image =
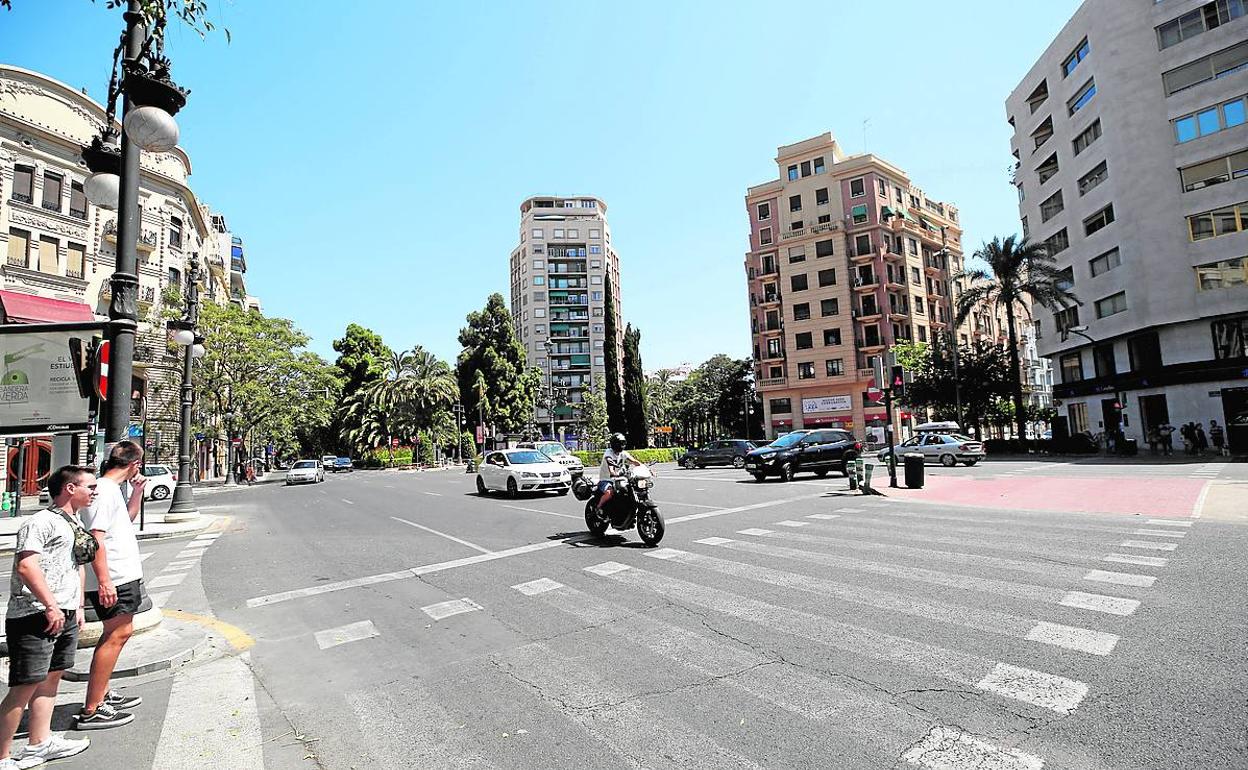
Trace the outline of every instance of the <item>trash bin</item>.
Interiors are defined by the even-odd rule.
[[[912,489],[919,489],[923,487],[924,481],[924,456],[920,453],[912,453],[904,454],[904,479],[906,487]]]
[[[1138,441],[1133,438],[1119,439],[1121,454],[1125,456],[1136,456],[1138,453]]]

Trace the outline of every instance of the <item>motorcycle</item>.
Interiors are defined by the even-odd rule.
[[[573,482],[573,492],[578,500],[586,501],[584,515],[587,528],[595,536],[602,536],[609,527],[623,531],[636,528],[642,540],[649,546],[656,546],[661,540],[665,531],[665,523],[657,504],[648,497],[655,481],[648,465],[630,466],[624,479],[614,481],[615,490],[604,511],[599,509],[596,485],[583,477]]]

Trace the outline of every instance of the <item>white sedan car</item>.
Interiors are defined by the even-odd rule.
[[[163,500],[171,496],[176,485],[176,477],[167,465],[147,465],[142,468],[142,475],[149,479],[145,489],[145,498],[153,500]]]
[[[298,483],[318,483],[323,482],[325,478],[323,468],[317,460],[298,460],[287,472],[285,482],[287,486]]]
[[[563,496],[570,491],[572,479],[568,469],[539,450],[533,449],[512,449],[488,452],[480,465],[475,487],[480,495],[487,495],[492,491],[504,491],[513,498],[521,492],[537,492],[554,491]]]
[[[954,467],[960,462],[971,467],[985,458],[986,453],[981,442],[967,436],[958,434],[933,434],[916,435],[894,448],[899,458],[903,458],[907,453],[916,452],[923,454],[925,463],[938,462],[945,467]],[[887,462],[888,449],[879,451],[878,457],[881,462]]]

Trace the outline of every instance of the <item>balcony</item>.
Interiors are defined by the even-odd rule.
[[[140,233],[137,239],[137,250],[142,251],[151,252],[155,250],[157,246],[157,238],[155,234],[149,231],[145,231]],[[115,246],[117,245],[117,226],[115,218],[105,226],[102,234],[105,240]]]
[[[880,309],[876,306],[864,306],[863,308],[854,311],[853,316],[855,320],[865,322],[879,321],[882,316]]]
[[[759,388],[765,388],[783,386],[787,384],[787,377],[780,377],[778,378],[772,378],[760,379],[758,382]]]
[[[10,196],[10,200],[30,205],[33,204],[33,199],[31,195],[21,194],[23,193],[12,192]]]
[[[885,346],[882,338],[868,339],[860,339],[857,340],[857,346],[860,352],[872,353],[883,350]]]
[[[770,304],[777,304],[781,301],[779,293],[767,293],[761,298],[760,303],[765,305]]]
[[[857,371],[857,378],[861,380],[870,380],[874,378],[874,370],[870,368],[859,368]]]
[[[855,291],[867,292],[876,290],[879,286],[878,277],[874,275],[868,276],[860,276],[855,276],[854,283],[854,287]]]
[[[850,260],[852,264],[864,265],[874,263],[877,254],[872,250],[859,253],[852,249],[849,253]]]

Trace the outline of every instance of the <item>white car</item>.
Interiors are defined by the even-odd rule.
[[[325,477],[323,468],[317,460],[298,460],[287,472],[285,482],[287,486],[299,483],[319,483],[324,481]]]
[[[570,452],[563,444],[557,441],[541,441],[534,443],[522,443],[517,447],[524,449],[536,449],[545,454],[553,460],[566,468],[574,479],[584,474],[584,466],[581,460]]]
[[[563,496],[570,492],[572,478],[569,470],[539,450],[533,449],[511,449],[488,452],[479,467],[476,479],[476,489],[482,497],[493,491],[504,491],[513,498],[521,492],[537,492],[554,491]]]
[[[960,462],[971,467],[985,458],[986,454],[982,443],[972,438],[959,434],[924,433],[911,438],[895,447],[899,466],[907,453],[916,452],[923,454],[925,463],[938,462],[947,467],[954,467]],[[888,448],[879,451],[878,457],[881,462],[887,462]]]
[[[160,465],[143,466],[142,475],[149,479],[145,489],[145,498],[153,500],[163,500],[169,498],[172,494],[176,485],[176,477],[168,466]]]

